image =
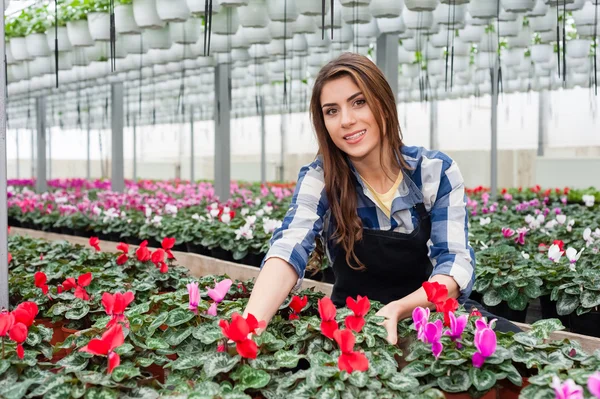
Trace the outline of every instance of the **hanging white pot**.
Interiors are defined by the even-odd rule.
[[[337,6],[339,7],[334,7],[333,14],[333,28],[337,28],[341,27],[342,23],[342,12],[341,7]],[[329,10],[325,16],[324,21],[324,28],[331,28],[332,23],[331,18],[331,10]],[[319,29],[323,28],[323,19],[321,15],[319,15],[314,17],[316,23]]]
[[[322,0],[304,0],[296,2],[296,8],[299,14],[303,15],[312,16],[322,16]],[[330,2],[326,0],[325,5],[325,13],[328,13],[330,9]]]
[[[156,5],[156,0],[133,0],[133,10],[134,18],[136,23],[140,28],[147,29],[152,29],[161,28],[165,26],[165,22],[159,16]]]
[[[470,14],[473,18],[488,19],[492,18],[496,18],[497,14],[497,4],[498,0],[471,0],[468,6],[468,10]]]
[[[549,44],[535,44],[531,46],[531,59],[536,63],[544,63],[550,61],[553,54],[553,46]]]
[[[156,8],[158,15],[160,19],[166,22],[182,22],[187,20],[192,15],[187,5],[186,0],[156,0]]]
[[[590,63],[588,59],[586,58],[573,58],[567,54],[566,63],[567,63],[567,67],[568,69],[575,68],[586,67],[590,68]]]
[[[292,40],[291,47],[291,51],[294,53],[299,54],[303,54],[307,52],[308,50],[308,45],[305,36],[302,34],[295,34]]]
[[[313,33],[317,32],[317,26],[313,18],[309,16],[303,15],[299,15],[294,24],[294,33],[305,33],[303,34]]]
[[[128,35],[117,36],[117,44],[125,47],[125,51],[129,54],[144,54],[148,52],[149,48],[148,43],[142,40],[142,34],[126,34]]]
[[[12,55],[11,47],[10,46],[10,42],[7,42],[5,48],[6,59],[6,63],[9,65],[13,64],[17,62],[13,56]]]
[[[218,3],[219,1],[221,7],[225,7],[232,8],[248,5],[249,1],[250,0],[218,0]]]
[[[292,22],[296,20],[299,14],[296,8],[296,1],[266,0],[267,10],[269,18],[273,21],[284,22]]]
[[[573,88],[578,86],[582,88],[588,87],[589,83],[589,77],[587,74],[573,73],[569,73],[567,77],[567,87],[569,88]]]
[[[481,40],[478,45],[478,50],[485,52],[493,52],[497,51],[498,47],[498,38],[496,32],[487,32],[482,35]]]
[[[427,72],[431,75],[441,75],[445,73],[446,68],[446,64],[445,60],[435,59],[433,60],[428,60],[427,63]]]
[[[95,41],[110,41],[110,14],[101,12],[93,12],[88,14],[87,18],[89,30],[91,38]]]
[[[59,70],[70,70],[74,67],[72,62],[72,58],[73,56],[72,52],[59,52],[59,58],[58,56],[59,66]],[[54,62],[54,57],[50,57],[52,58],[52,62]]]
[[[108,49],[105,43],[97,42],[93,45],[95,46],[86,47],[84,50],[87,58],[90,62],[94,62],[107,61],[110,55],[107,51]]]
[[[490,52],[481,52],[477,54],[475,61],[478,69],[487,69],[492,68],[495,62],[497,57],[496,53]]]
[[[572,12],[572,16],[578,31],[581,26],[586,25],[592,25],[592,27],[595,23],[595,14],[596,6],[590,2],[586,2],[583,6],[583,8]]]
[[[399,17],[404,7],[404,0],[371,0],[369,7],[371,13],[373,17],[378,18],[395,18]]]
[[[265,0],[250,0],[249,4],[238,8],[239,14],[238,14],[241,27],[264,28],[269,24],[269,18],[267,13],[265,13],[266,4]]]
[[[147,43],[149,49],[166,49],[170,48],[172,44],[168,27],[164,27],[159,29],[145,29],[142,33],[142,39],[145,45]]]
[[[575,58],[587,58],[589,55],[591,46],[591,42],[589,40],[581,39],[574,39],[566,42],[566,53],[568,57]]]
[[[467,8],[466,4],[460,5],[456,5],[440,4],[433,12],[434,20],[437,24],[454,26],[464,24],[466,16]]]
[[[230,39],[227,35],[215,34],[211,34],[211,39],[210,54],[217,53],[228,53],[231,48],[231,43]]]
[[[532,37],[532,33],[529,27],[523,27],[521,31],[515,36],[507,38],[507,43],[509,48],[523,48],[528,47],[531,43]]]
[[[55,72],[55,63],[53,57],[37,57],[32,60],[28,62],[29,72],[31,76],[40,76],[46,74],[50,74]]]
[[[292,37],[295,30],[294,23],[286,23],[282,22],[272,21],[269,25],[269,29],[272,39],[282,39],[286,38],[290,39]]]
[[[249,48],[249,52],[252,59],[255,60],[260,63],[269,61],[270,57],[266,49],[266,45],[253,45]]]
[[[530,17],[544,16],[548,12],[549,6],[545,4],[544,0],[536,0],[535,5],[531,11],[525,12],[525,16],[529,18]]]
[[[510,12],[520,13],[532,11],[536,4],[536,0],[501,0],[501,5],[504,10]]]
[[[69,40],[72,46],[77,47],[84,47],[91,46],[95,43],[90,34],[88,21],[84,19],[74,21],[68,21],[66,24]]]
[[[598,37],[598,32],[600,32],[600,21],[597,26],[591,25],[584,25],[578,26],[576,27],[578,36],[581,38],[586,38],[590,39],[596,37]]]
[[[430,11],[420,11],[422,12],[413,11],[409,9],[405,9],[402,14],[403,21],[408,29],[419,30],[426,30],[432,27],[433,23],[433,13]]]
[[[205,13],[205,8],[206,4],[205,0],[186,0],[187,5],[191,13],[196,16],[203,16]],[[213,0],[212,9],[214,14],[220,12],[221,4],[218,0]]]
[[[570,4],[566,4],[565,7],[566,11],[574,11],[581,10],[586,2],[586,0],[575,0]]]
[[[484,34],[485,28],[481,26],[466,25],[463,29],[459,31],[459,37],[463,42],[470,43],[476,43],[480,41],[483,34]]]
[[[547,43],[556,42],[557,38],[556,30],[552,31],[547,31],[538,33],[539,38],[541,42],[547,44]],[[562,42],[563,35],[562,30],[561,28],[559,31],[558,40]]]
[[[115,19],[115,27],[116,33],[121,34],[134,34],[142,32],[140,28],[137,24],[134,17],[133,4],[117,4],[114,9]]]
[[[439,3],[439,0],[406,0],[404,1],[406,9],[414,12],[423,11],[431,12],[431,11],[435,10]]]
[[[212,25],[211,29],[213,34],[228,35],[232,35],[236,33],[240,25],[237,8],[225,7],[220,13],[212,16]]]
[[[45,34],[41,33],[34,33],[25,37],[27,49],[27,52],[33,57],[47,57],[50,53],[50,49],[48,45],[47,39]]]
[[[402,21],[402,17],[399,16],[394,18],[377,18],[375,19],[377,23],[379,30],[382,34],[389,33],[401,34],[406,28]]]
[[[67,27],[58,27],[58,48],[59,52],[64,51],[69,51],[73,49],[68,36]],[[46,37],[48,45],[50,51],[54,51],[55,47],[55,33],[56,33],[54,28],[50,28],[46,33]]]
[[[498,26],[499,31],[502,37],[516,37],[520,33],[522,26],[522,22],[521,18],[514,21],[499,21]]]
[[[369,22],[373,19],[369,9],[368,5],[360,5],[353,7],[342,7],[342,19],[348,24],[364,24]]]
[[[501,8],[498,18],[499,21],[516,21],[519,16],[519,14],[511,12],[506,11],[502,9]]]
[[[33,58],[29,53],[27,49],[26,38],[24,37],[13,37],[9,41],[13,58],[18,62],[25,61],[29,60]]]
[[[185,44],[189,44],[196,43],[201,36],[203,32],[202,22],[199,18],[191,17],[183,22],[171,22],[168,24],[169,32],[170,37],[172,42],[176,43]]]
[[[503,63],[507,66],[517,66],[521,63],[524,56],[524,49],[520,48],[512,48],[507,50],[503,51],[502,55],[502,59]]]
[[[402,65],[401,69],[402,73],[402,76],[409,78],[414,78],[418,77],[421,69],[421,65],[417,63],[415,64],[406,64]]]
[[[72,52],[69,53],[71,53],[71,57],[70,57],[72,65],[75,67],[76,66],[85,66],[89,65],[90,61],[87,55],[88,47],[77,47],[79,48],[74,48]]]
[[[543,16],[533,17],[529,18],[529,25],[531,29],[535,32],[544,32],[551,31],[556,29],[556,8],[551,7],[547,13]]]

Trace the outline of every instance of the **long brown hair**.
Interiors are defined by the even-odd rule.
[[[332,237],[337,245],[341,244],[346,253],[346,262],[352,269],[361,270],[366,268],[356,256],[353,249],[356,242],[362,239],[362,223],[357,213],[357,198],[353,175],[344,153],[333,142],[326,128],[320,99],[323,87],[328,82],[348,75],[362,92],[379,128],[381,143],[388,143],[380,146],[380,161],[383,171],[384,147],[388,150],[385,156],[391,158],[393,162],[399,161],[398,166],[402,169],[408,170],[409,168],[401,153],[402,139],[394,95],[383,74],[374,63],[364,56],[352,53],[344,53],[324,66],[320,71],[315,81],[310,106],[310,116],[315,129],[319,147],[318,154],[322,155],[326,192],[332,217],[335,221],[335,230]],[[316,255],[322,256],[322,248],[317,248]]]

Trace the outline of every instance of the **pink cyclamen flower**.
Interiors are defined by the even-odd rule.
[[[503,228],[502,229],[502,233],[505,238],[509,238],[513,236],[515,233],[515,231],[514,230],[510,228],[505,227]]]
[[[443,349],[443,345],[441,342],[442,333],[443,329],[443,322],[439,319],[432,323],[428,322],[424,327],[424,334],[425,342],[432,344],[432,352],[436,359],[439,357]]]
[[[584,399],[583,388],[579,386],[571,379],[566,380],[562,385],[559,376],[553,376],[552,385],[555,391],[556,399]]]
[[[187,283],[187,287],[189,296],[189,309],[195,313],[196,315],[198,311],[197,309],[200,301],[200,295],[199,291],[198,284],[197,282],[193,282],[188,284]]]
[[[417,332],[417,336],[419,340],[424,341],[424,327],[428,322],[430,314],[430,309],[428,308],[416,307],[413,311],[412,316],[414,325]]]
[[[491,356],[496,351],[497,341],[495,332],[490,328],[495,322],[495,320],[490,321],[489,325],[481,318],[476,321],[476,328],[477,328],[474,339],[474,344],[477,350],[472,359],[473,366],[477,368],[481,368],[487,358]]]
[[[587,383],[588,389],[593,396],[597,398],[600,398],[600,372],[596,372],[590,376]]]
[[[516,230],[516,233],[519,235],[515,238],[515,242],[518,244],[523,245],[525,244],[525,238],[526,234],[529,230],[528,228],[524,227]]]
[[[460,339],[468,321],[468,315],[463,315],[457,318],[453,312],[449,312],[450,324],[450,329],[445,331],[444,335],[450,336],[451,340],[455,342]],[[461,344],[457,342],[457,347],[461,349]]]
[[[217,307],[218,303],[222,302],[229,290],[232,284],[232,280],[226,279],[216,284],[214,288],[208,290],[207,294],[214,302],[212,303],[206,313],[213,316],[217,316]]]

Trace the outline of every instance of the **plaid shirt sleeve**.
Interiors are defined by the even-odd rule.
[[[465,198],[464,180],[456,163],[451,160],[443,162],[440,175],[440,181],[435,201],[430,211],[432,226],[431,239],[429,244],[430,256],[433,266],[432,275],[448,275],[454,278],[460,288],[459,302],[463,303],[469,296],[475,280],[475,259],[474,252],[468,241],[468,217]]]
[[[281,227],[275,230],[270,241],[270,248],[262,263],[261,269],[267,259],[274,257],[280,258],[292,265],[298,275],[298,280],[294,290],[301,286],[309,256],[315,247],[315,239],[323,231],[323,219],[328,207],[322,165],[320,160],[316,158],[314,162],[301,168],[290,206],[285,216]]]

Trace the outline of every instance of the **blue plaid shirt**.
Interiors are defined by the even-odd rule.
[[[468,242],[468,223],[463,178],[456,163],[442,152],[427,150],[421,147],[404,147],[400,150],[411,170],[403,171],[404,177],[393,199],[390,218],[381,209],[355,169],[350,165],[357,179],[357,212],[365,229],[375,229],[405,233],[411,233],[420,221],[414,205],[423,202],[430,215],[432,226],[431,238],[428,242],[429,257],[433,266],[432,276],[438,274],[452,276],[461,289],[460,303],[464,302],[470,294],[475,278],[475,254]],[[315,246],[315,241],[320,235],[327,241],[326,250],[331,265],[334,261],[337,250],[335,243],[329,239],[333,233],[334,223],[330,222],[330,213],[325,188],[322,158],[318,156],[312,163],[303,167],[300,171],[294,195],[281,227],[275,230],[270,241],[270,248],[263,262],[272,257],[278,257],[291,264],[299,276],[295,289],[301,285],[309,257]]]

